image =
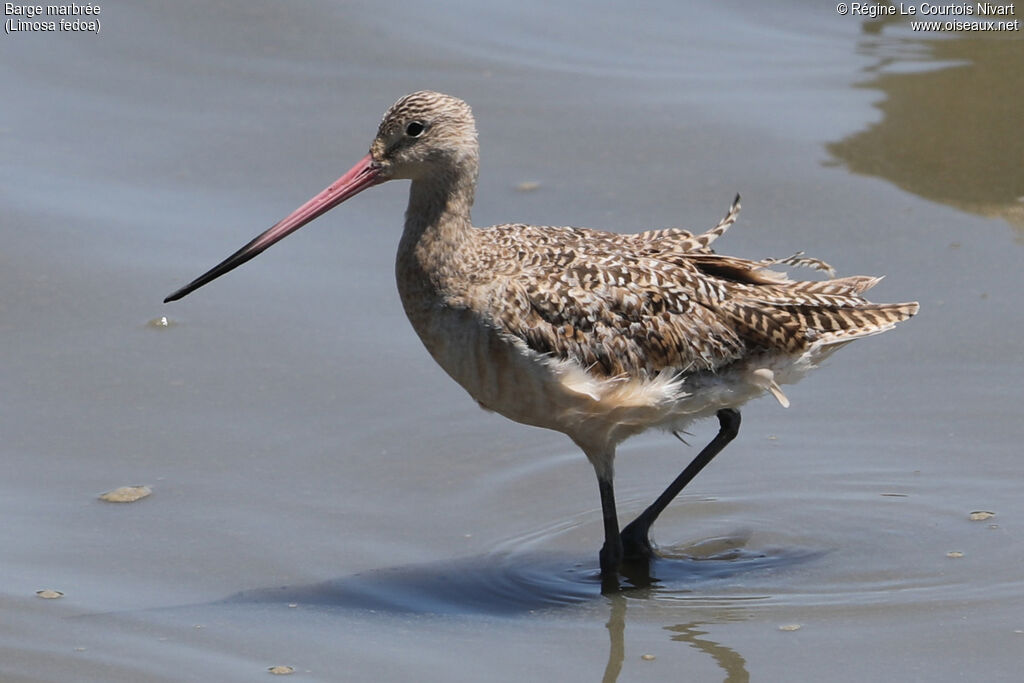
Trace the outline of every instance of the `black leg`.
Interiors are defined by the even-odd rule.
[[[737,435],[740,423],[740,413],[734,409],[723,409],[716,412],[720,423],[720,430],[715,437],[648,508],[622,530],[621,535],[624,557],[628,560],[649,560],[655,555],[649,539],[649,530],[659,515],[693,478]],[[604,553],[602,549],[602,562]]]
[[[605,536],[605,541],[599,555],[601,574],[606,584],[610,581],[617,585],[617,578],[623,555],[623,546],[619,531],[613,485],[611,478],[598,477],[598,481],[602,506]]]

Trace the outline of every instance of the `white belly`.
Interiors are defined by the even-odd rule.
[[[426,312],[408,317],[433,358],[483,407],[518,422],[563,432],[581,446],[590,458],[611,458],[615,446],[625,439],[653,427],[680,431],[693,420],[714,415],[719,409],[738,406],[768,390],[777,391],[773,376],[794,382],[804,370],[794,373],[800,358],[751,359],[749,363],[739,363],[719,373],[682,374],[670,370],[653,379],[593,377],[579,363],[551,358],[530,349],[520,340],[495,331],[466,309],[435,307]],[[786,405],[780,391],[775,395]]]

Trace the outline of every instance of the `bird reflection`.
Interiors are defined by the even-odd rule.
[[[754,551],[744,547],[750,539],[750,533],[741,533],[730,536],[708,539],[681,549],[663,551],[669,556],[650,565],[654,573],[635,568],[633,572],[624,572],[623,577],[633,586],[605,596],[609,607],[609,616],[606,626],[609,637],[609,653],[601,683],[615,683],[620,675],[626,658],[625,636],[628,604],[679,598],[681,585],[693,585],[696,578],[722,578],[736,573],[789,563],[814,557],[817,553],[805,551],[788,551],[784,553]],[[712,607],[701,606],[699,619],[665,627],[674,642],[684,642],[711,658],[723,672],[723,680],[727,683],[743,683],[750,679],[744,657],[728,646],[703,637],[709,633],[701,626],[745,620],[748,613],[728,603],[751,600],[750,595],[739,598],[720,598],[724,606]]]
[[[700,652],[710,656],[722,671],[724,676],[722,680],[726,683],[746,683],[750,678],[744,657],[731,648],[709,639],[701,638],[709,632],[699,627],[709,624],[740,620],[744,618],[735,608],[725,608],[717,618],[710,620],[694,621],[677,625],[665,627],[667,631],[676,634],[671,636],[671,641],[687,643]],[[623,593],[607,596],[610,609],[609,618],[606,625],[609,635],[609,655],[602,679],[602,683],[616,683],[622,670],[626,655],[625,634],[627,606],[630,599]]]

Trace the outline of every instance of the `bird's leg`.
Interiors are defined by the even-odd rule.
[[[611,477],[599,475],[598,479],[604,523],[605,541],[599,553],[601,575],[607,587],[608,582],[613,582],[617,588],[617,578],[623,555],[623,546],[619,531],[613,485]]]
[[[721,409],[716,413],[720,423],[720,430],[714,438],[691,462],[682,472],[648,508],[622,530],[621,537],[623,557],[628,560],[649,560],[655,556],[649,537],[649,530],[659,515],[693,478],[737,435],[740,423],[740,412],[734,409]],[[604,496],[602,489],[602,501]]]

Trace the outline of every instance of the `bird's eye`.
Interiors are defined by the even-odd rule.
[[[418,137],[424,132],[425,128],[424,124],[419,121],[413,121],[408,123],[405,129],[406,135],[413,138]]]

